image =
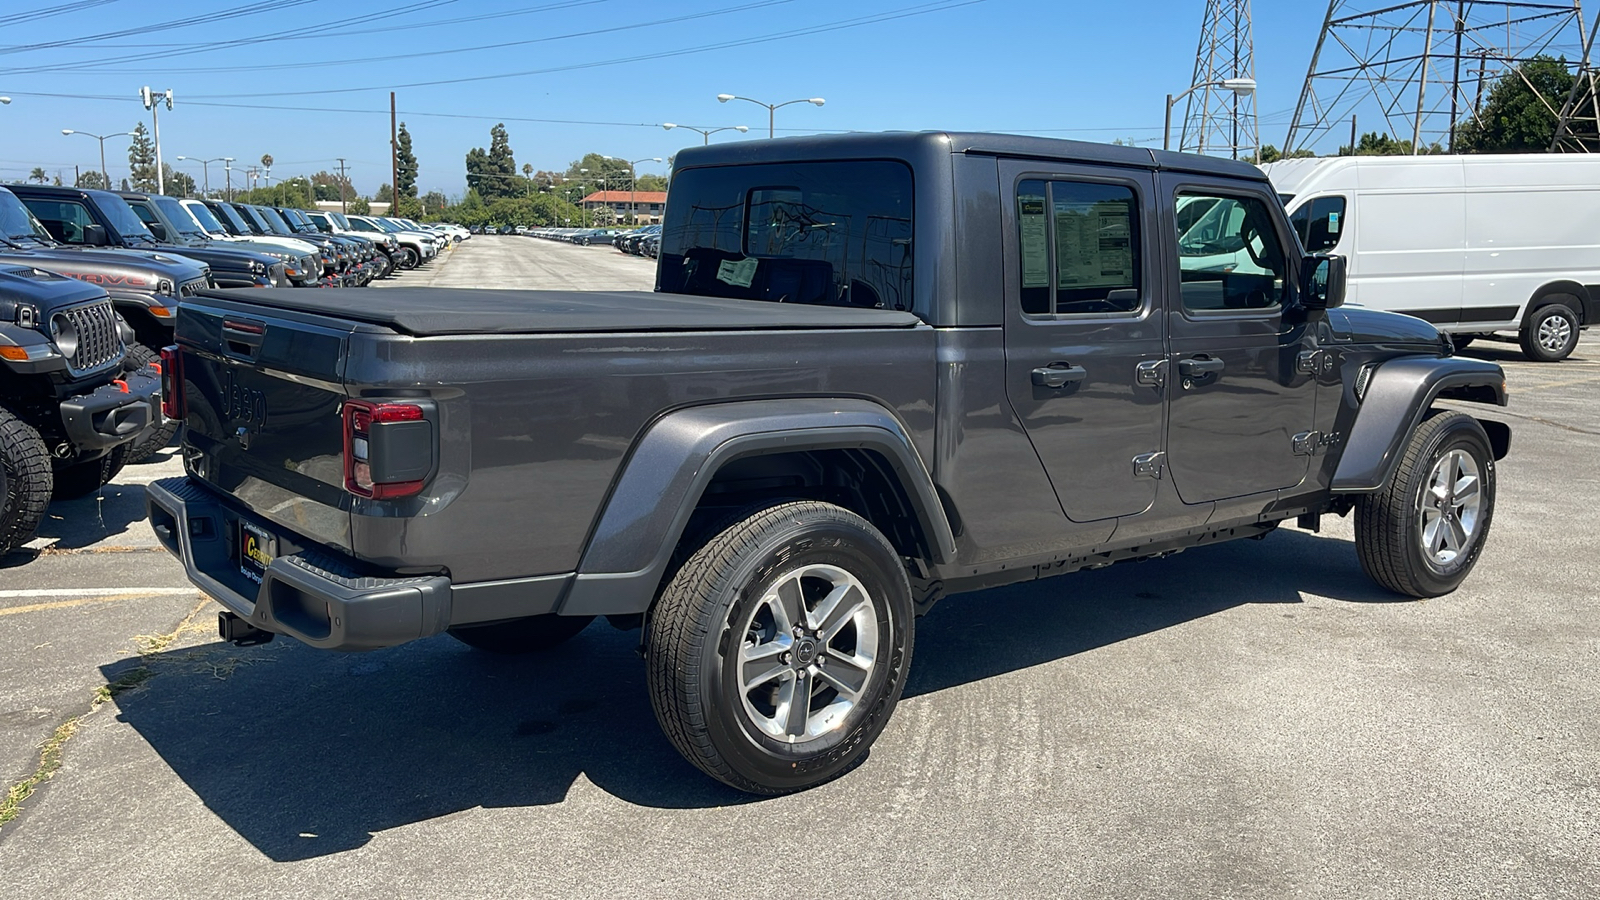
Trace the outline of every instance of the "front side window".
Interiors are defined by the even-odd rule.
[[[665,224],[654,227],[661,235],[660,291],[762,301],[912,310],[913,230],[913,183],[911,170],[904,163],[885,161],[791,163],[691,169],[679,174],[673,189],[688,201],[667,204]]]
[[[87,226],[96,224],[86,207],[80,202],[36,199],[30,199],[23,202],[56,241],[69,244],[84,244]]]
[[[1234,197],[1197,193],[1179,195],[1176,206],[1181,211],[1192,203],[1205,203],[1210,207],[1177,236],[1182,301],[1186,311],[1195,312],[1273,309],[1283,305],[1288,299],[1287,261],[1266,203],[1257,197]]]
[[[1022,312],[1036,316],[1096,313],[1130,313],[1142,308],[1140,236],[1136,197],[1131,186],[1084,182],[1030,180],[1020,183],[1017,196],[1021,279]]]

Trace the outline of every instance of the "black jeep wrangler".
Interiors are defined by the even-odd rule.
[[[184,419],[186,476],[149,487],[151,522],[199,587],[224,605],[223,636],[244,642],[284,634],[325,649],[370,650],[443,632],[490,652],[536,651],[571,637],[598,615],[641,632],[651,698],[666,735],[691,763],[737,788],[766,794],[801,789],[837,776],[860,761],[893,712],[912,659],[914,619],[942,595],[1160,556],[1355,511],[1359,562],[1380,585],[1414,598],[1448,594],[1469,575],[1487,540],[1509,427],[1439,406],[1442,400],[1504,405],[1504,375],[1496,364],[1458,357],[1434,325],[1406,316],[1342,308],[1344,260],[1303,254],[1266,177],[1248,164],[1140,149],[988,134],[925,133],[799,138],[689,149],[679,155],[661,236],[656,293],[506,292],[400,289],[352,299],[337,292],[209,291],[181,307],[171,376]],[[1183,230],[1206,227],[1202,256],[1184,253]],[[1242,257],[1213,267],[1219,247]]]
[[[126,345],[133,337],[104,291],[90,284],[31,267],[0,263],[0,557],[31,539],[51,497],[70,498],[90,493],[109,481],[123,466],[133,445],[161,426],[159,368],[127,356]]]

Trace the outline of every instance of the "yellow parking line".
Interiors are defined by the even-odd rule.
[[[164,592],[135,592],[115,595],[82,597],[66,600],[53,601],[6,608],[0,608],[0,617],[36,612],[85,606],[93,604],[109,603],[171,595]]]

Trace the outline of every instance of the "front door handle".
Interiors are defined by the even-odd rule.
[[[1224,369],[1224,361],[1220,359],[1204,358],[1191,358],[1179,360],[1178,369],[1181,377],[1190,378],[1199,378],[1220,374]]]
[[[1059,388],[1080,382],[1086,378],[1087,372],[1083,367],[1070,365],[1063,363],[1056,363],[1049,366],[1034,368],[1031,372],[1032,385],[1050,388]]]

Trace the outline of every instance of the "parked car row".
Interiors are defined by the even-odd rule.
[[[649,225],[642,228],[619,235],[612,243],[621,252],[654,259],[658,257],[662,225]]]
[[[616,236],[625,233],[617,229],[596,228],[545,227],[546,228],[527,229],[519,232],[528,236],[576,244],[583,246],[611,244]]]

